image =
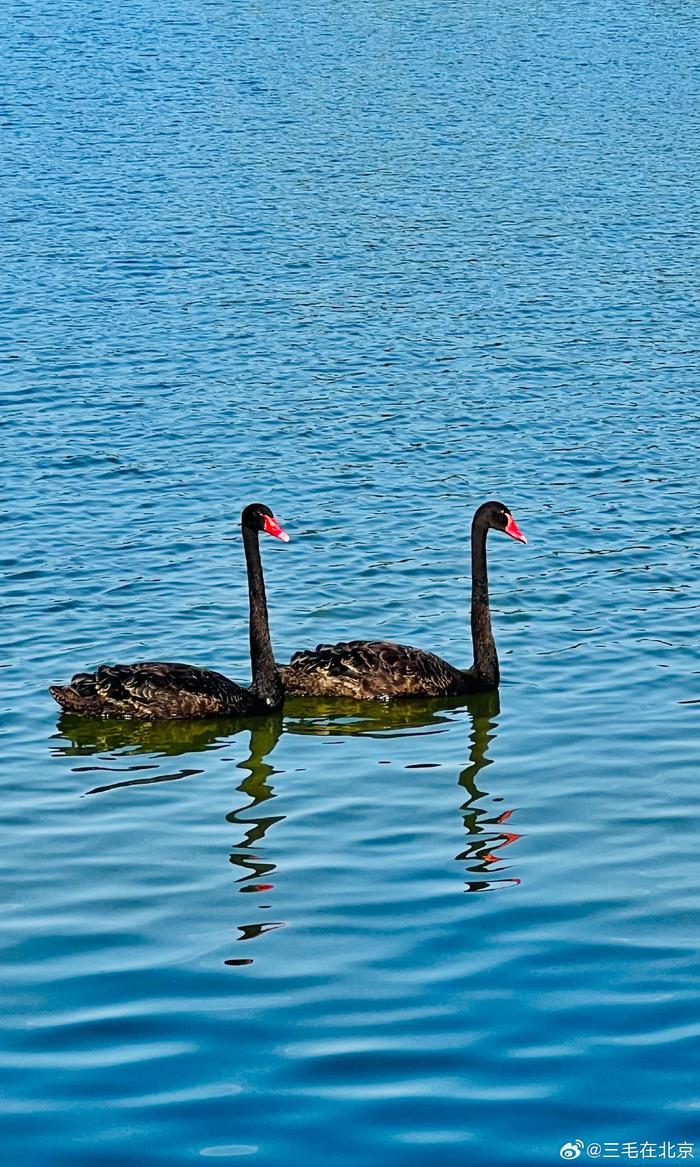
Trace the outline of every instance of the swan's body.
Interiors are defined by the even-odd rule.
[[[334,696],[367,699],[386,697],[429,697],[454,694],[479,690],[477,685],[466,688],[468,674],[454,667],[434,654],[417,648],[386,641],[358,641],[322,644],[315,649],[297,652],[286,667],[281,668],[286,691],[290,695]]]
[[[466,694],[497,689],[500,678],[498,660],[491,627],[486,557],[486,536],[489,529],[501,530],[520,541],[526,542],[508,508],[498,502],[488,502],[479,507],[472,522],[472,590],[471,623],[475,662],[470,669],[461,670],[428,651],[387,641],[360,641],[342,642],[296,653],[288,665],[280,668],[287,695],[354,697],[360,699],[391,697],[428,697]]]
[[[94,673],[77,673],[68,686],[50,686],[50,692],[64,709],[86,715],[150,719],[201,718],[216,716],[236,716],[268,711],[272,708],[251,689],[244,688],[217,672],[182,663],[170,662],[139,662],[129,665],[100,666]]]
[[[261,504],[250,504],[242,513],[241,521],[248,575],[250,610],[250,643],[253,680],[250,688],[243,687],[217,672],[186,664],[170,662],[139,662],[128,665],[101,666],[95,673],[77,673],[67,686],[50,686],[50,693],[65,710],[85,715],[120,718],[159,719],[205,718],[223,716],[245,716],[268,713],[281,707],[284,695],[282,681],[272,653],[264,583],[258,543],[259,530],[264,530],[286,541],[287,537],[276,522],[270,510]]]

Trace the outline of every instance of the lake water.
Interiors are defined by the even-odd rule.
[[[654,1145],[700,1140],[699,763],[698,581],[700,14],[695,4],[576,2],[236,3],[176,0],[8,2],[2,64],[3,289],[0,304],[3,439],[2,870],[2,1159],[54,1167],[187,1164],[206,1159],[351,1167],[555,1164],[565,1142]],[[530,543],[489,537],[492,602],[503,677],[499,696],[431,705],[331,707],[296,701],[272,721],[153,726],[60,719],[45,686],[104,661],[175,658],[247,678],[246,591],[237,521],[245,502],[268,502],[293,541],[262,543],[277,654],[349,636],[397,638],[468,665],[468,531],[472,510],[487,497],[509,504]]]

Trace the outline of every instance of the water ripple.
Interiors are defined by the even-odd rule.
[[[26,4],[11,0],[2,75],[5,290],[0,290],[3,435],[3,797],[3,1149],[8,1160],[73,1167],[140,1162],[170,1167],[199,1157],[403,1167],[439,1158],[446,1167],[550,1164],[566,1139],[692,1139],[697,1110],[698,894],[692,844],[700,821],[697,769],[697,274],[699,14],[689,5],[558,5],[459,4],[227,6]],[[253,497],[269,502],[293,537],[289,548],[264,547],[273,636],[280,660],[304,645],[354,636],[395,638],[470,664],[468,526],[473,506],[491,496],[511,504],[530,544],[489,539],[491,601],[503,675],[500,699],[357,708],[290,701],[282,717],[257,722],[148,725],[57,718],[45,686],[106,660],[184,659],[245,678],[249,664],[238,512]]]

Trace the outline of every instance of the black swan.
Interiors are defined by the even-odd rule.
[[[177,719],[252,715],[271,712],[282,707],[284,692],[281,677],[274,660],[270,637],[264,581],[259,546],[259,532],[263,531],[286,542],[289,538],[276,521],[271,510],[263,504],[250,504],[242,511],[241,523],[248,577],[252,682],[250,688],[244,688],[219,673],[182,663],[142,662],[129,665],[102,666],[94,673],[77,673],[67,686],[51,686],[49,692],[65,710],[89,716],[148,719]]]
[[[494,690],[498,687],[500,674],[496,648],[492,633],[489,603],[486,552],[486,537],[489,529],[500,531],[523,543],[527,543],[509,509],[500,502],[490,501],[482,504],[474,514],[471,531],[471,568],[472,574],[471,617],[474,663],[469,670],[458,669],[432,653],[416,648],[383,641],[356,641],[317,645],[317,649],[297,652],[287,666],[279,666],[287,695],[351,697],[361,699],[400,697],[424,697],[458,695]]]

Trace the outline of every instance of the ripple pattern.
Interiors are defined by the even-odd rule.
[[[691,4],[382,2],[253,4],[10,0],[0,74],[3,284],[0,290],[1,562],[6,641],[0,666],[2,726],[2,1143],[6,1161],[63,1167],[187,1164],[202,1159],[382,1167],[543,1167],[567,1140],[693,1140],[698,1115],[699,897],[693,842],[700,826],[697,631],[698,302],[699,14]],[[237,530],[241,505],[257,498],[271,505],[293,537],[289,547],[264,546],[274,641],[280,660],[307,644],[357,636],[398,638],[468,664],[468,524],[473,507],[487,497],[503,498],[530,539],[527,549],[490,539],[492,605],[504,680],[498,701],[336,709],[296,701],[271,722],[154,726],[58,719],[45,686],[106,660],[185,659],[241,677],[247,673],[246,590]]]

